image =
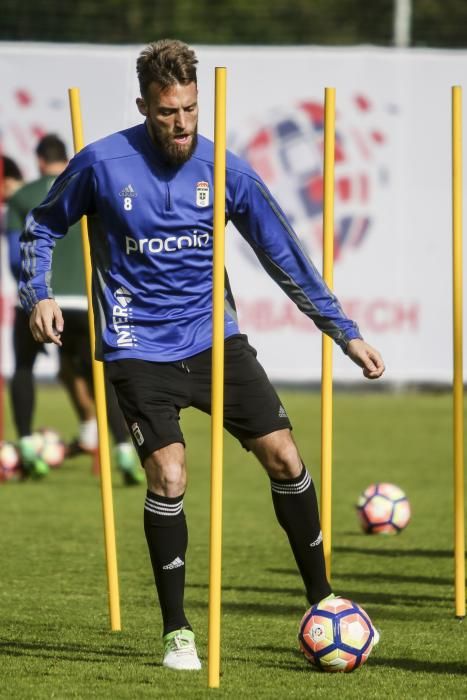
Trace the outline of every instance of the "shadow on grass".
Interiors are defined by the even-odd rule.
[[[369,554],[378,556],[398,558],[404,557],[440,558],[452,558],[453,554],[452,550],[440,550],[418,549],[402,549],[400,548],[388,549],[381,547],[377,547],[373,548],[369,547],[341,546],[335,546],[332,551],[343,553]]]
[[[400,621],[408,624],[411,620],[419,622],[421,606],[415,600],[406,606],[403,597],[389,600],[384,597],[373,594],[358,593],[354,591],[348,591],[346,597],[356,601],[364,607],[376,623],[386,620],[391,622]],[[268,603],[262,602],[251,602],[247,600],[237,601],[222,601],[222,608],[223,614],[238,615],[242,617],[249,616],[258,618],[263,617],[294,617],[298,621],[308,606],[303,595],[301,600],[294,604],[286,605],[277,601]],[[423,608],[423,619],[428,623],[436,622],[440,617],[440,613],[448,617],[450,601],[445,601],[445,605],[441,608],[439,601],[437,605],[430,604]],[[198,600],[187,601],[187,609],[207,610],[208,606],[207,600]]]
[[[374,582],[378,581],[383,582],[385,581],[399,584],[407,583],[414,584],[445,585],[449,586],[453,585],[453,579],[444,577],[411,575],[393,574],[386,572],[372,572],[364,573],[346,572],[334,571],[333,576],[338,579],[353,580],[361,580]]]
[[[223,613],[229,613],[238,614],[242,616],[246,615],[259,616],[285,616],[290,617],[291,615],[296,617],[304,613],[306,608],[306,602],[301,606],[299,602],[293,605],[286,605],[273,602],[269,603],[247,602],[249,601],[236,602],[222,601],[222,609]],[[208,609],[208,602],[204,601],[196,600],[187,602],[187,609]]]
[[[440,596],[389,592],[365,591],[350,588],[346,586],[345,595],[349,599],[390,606],[401,605],[419,607],[425,603],[431,606],[433,602],[439,605],[443,603],[449,604],[450,600],[447,596]],[[222,593],[230,592],[263,593],[267,595],[288,593],[304,599],[304,591],[302,587],[298,588],[254,587],[243,585],[222,586]],[[289,605],[272,604],[235,602],[223,601],[223,608],[247,605],[249,609],[257,605],[259,610],[270,607],[271,611],[276,610],[280,613],[281,609],[287,611],[293,608]],[[208,584],[188,584],[186,589],[208,589]],[[367,582],[371,577],[361,576]],[[275,570],[276,574],[281,570]],[[283,573],[290,573],[288,570]]]
[[[297,673],[308,673],[315,670],[305,659],[301,652],[298,649],[298,642],[297,648],[289,647],[276,647],[271,645],[257,646],[250,647],[251,655],[247,653],[242,655],[225,653],[224,656],[225,660],[243,663],[249,663],[254,664],[262,669],[269,668],[279,670],[291,671]],[[264,657],[257,658],[258,653],[260,654],[264,653]],[[280,659],[278,655],[285,657]]]
[[[432,674],[463,675],[467,675],[467,665],[455,662],[451,663],[447,662],[440,663],[413,659],[397,658],[385,658],[372,657],[370,662],[372,666],[376,666],[402,670],[407,671]]]
[[[444,620],[451,621],[452,617],[452,597],[443,597],[382,593],[346,588],[345,593],[346,597],[357,602],[365,608],[375,622],[380,624],[384,621],[400,621],[407,623],[420,620],[421,609],[423,611],[423,619],[428,623],[436,622],[442,614]],[[285,605],[280,597],[270,602],[255,602],[248,599],[249,588],[244,586],[235,587],[230,585],[229,590],[245,593],[245,597],[234,601],[227,600],[223,596],[222,605],[223,613],[244,616],[255,616],[276,617],[293,615],[298,619],[309,605],[306,601],[304,591],[297,589],[297,601]],[[196,598],[187,602],[187,608],[206,610],[208,606],[207,599]],[[275,588],[260,588],[268,600],[268,594],[276,592]],[[198,588],[208,587],[199,583]]]
[[[261,586],[239,585],[222,585],[222,592],[230,592],[243,591],[257,593],[274,594],[272,593],[300,596],[304,596],[304,587],[300,586],[295,588],[282,586],[275,587],[273,586]],[[186,589],[208,589],[208,584],[192,583],[186,583]],[[296,572],[296,578],[300,580],[298,572]]]
[[[421,673],[447,675],[456,675],[463,676],[467,674],[467,665],[458,662],[446,663],[432,662],[424,660],[400,658],[381,658],[372,656],[368,663],[372,667],[388,668],[417,673]],[[269,659],[269,663],[261,659],[258,663],[262,666],[269,666],[273,668],[280,668],[300,672],[308,672],[306,671],[318,672],[312,666],[308,664],[299,651],[284,647],[269,645],[258,645],[251,649],[258,654],[265,653]],[[280,656],[286,656],[291,657],[291,654],[296,662],[281,660]],[[271,659],[271,656],[276,658]]]
[[[386,581],[398,584],[402,583],[406,583],[453,586],[453,578],[429,576],[394,574],[387,572],[369,572],[365,573],[349,572],[344,572],[337,570],[333,570],[333,579],[358,580],[362,580],[366,582],[380,581],[382,582]],[[298,576],[298,572],[294,569],[267,568],[267,571],[272,574]],[[292,589],[283,588],[284,592],[292,592]]]
[[[43,641],[37,642],[33,642],[14,640],[8,641],[0,639],[0,656],[30,656],[44,658],[59,658],[67,661],[99,663],[106,662],[112,658],[141,658],[141,652],[132,650],[94,648],[90,646],[75,644],[50,644]]]
[[[373,603],[383,603],[389,605],[402,605],[419,607],[425,603],[429,605],[433,603],[441,604],[444,602],[448,603],[449,599],[447,596],[439,596],[414,594],[398,593],[397,592],[391,593],[386,592],[380,593],[373,591],[363,591],[346,587],[345,596],[353,600],[361,599]]]

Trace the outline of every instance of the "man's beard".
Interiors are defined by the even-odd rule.
[[[173,166],[178,166],[183,164],[189,160],[195,151],[197,144],[197,126],[193,132],[191,141],[188,148],[182,148],[174,141],[172,136],[163,136],[155,129],[151,127],[151,133],[153,141],[156,146],[160,151],[164,159],[169,164]]]

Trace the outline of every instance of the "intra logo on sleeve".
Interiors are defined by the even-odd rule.
[[[132,295],[130,291],[122,286],[117,289],[114,293],[114,298],[118,303],[113,305],[112,310],[112,324],[116,334],[118,347],[133,347],[137,345],[134,335],[134,330],[132,322],[132,308],[131,310]]]

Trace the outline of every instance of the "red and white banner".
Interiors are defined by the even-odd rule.
[[[451,232],[451,87],[467,76],[467,52],[362,48],[263,48],[199,47],[200,133],[213,137],[214,67],[220,64],[228,69],[228,101],[227,120],[229,147],[252,163],[281,203],[318,269],[321,265],[323,118],[324,87],[336,87],[335,248],[334,288],[347,313],[357,321],[366,340],[381,350],[387,365],[386,382],[448,382],[452,375]],[[62,136],[73,151],[67,91],[68,87],[80,87],[85,138],[87,142],[140,121],[134,102],[138,92],[135,63],[140,46],[112,47],[0,43],[0,71],[2,78],[0,125],[4,152],[17,160],[29,180],[37,175],[33,150],[40,134],[52,131]],[[321,337],[311,322],[301,314],[267,276],[237,232],[227,228],[227,268],[237,302],[241,327],[249,336],[271,378],[284,381],[314,381],[320,378]],[[357,381],[361,372],[335,347],[335,379]],[[7,372],[11,370],[10,340],[5,334],[3,355]],[[15,290],[2,269],[2,285],[11,303]]]

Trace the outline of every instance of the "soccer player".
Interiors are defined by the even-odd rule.
[[[48,198],[30,214],[23,239],[23,275],[20,293],[24,307],[30,314],[30,328],[36,340],[60,344],[64,321],[47,279],[53,245],[82,214],[88,215],[93,263],[97,353],[105,362],[146,473],[148,489],[144,507],[144,527],[163,619],[164,666],[192,671],[200,668],[193,632],[184,610],[185,558],[188,537],[183,505],[186,482],[185,443],[179,425],[179,411],[189,405],[210,413],[212,321],[213,142],[197,134],[198,110],[196,55],[187,45],[175,40],[160,40],[145,47],[136,63],[141,95],[136,102],[145,122],[102,139],[81,150],[55,184]],[[315,487],[292,437],[288,415],[236,320],[235,303],[225,274],[225,428],[258,458],[270,478],[272,498],[278,521],[287,535],[311,604],[332,594],[326,575]],[[332,338],[370,380],[381,376],[385,368],[380,354],[363,340],[355,323],[347,317],[302,248],[287,218],[258,175],[242,160],[228,152],[226,175],[226,216],[254,249],[263,267],[305,314]]]
[[[97,459],[97,428],[92,383],[92,369],[83,260],[80,227],[76,226],[72,234],[56,246],[53,271],[53,281],[60,305],[66,312],[67,326],[66,341],[59,351],[59,376],[69,395],[80,421],[79,437],[73,444],[73,453],[89,452]],[[13,343],[15,366],[10,388],[14,420],[19,439],[19,446],[23,467],[28,475],[39,477],[48,473],[48,465],[37,455],[32,429],[35,400],[35,388],[33,369],[36,358],[44,348],[30,336],[28,315],[19,307],[14,310]],[[37,161],[40,177],[18,189],[9,201],[7,223],[8,246],[11,272],[19,280],[20,268],[20,235],[28,212],[43,200],[56,178],[68,164],[66,149],[62,140],[52,133],[41,138],[36,148]],[[112,390],[108,392],[108,416],[115,442],[115,456],[125,484],[140,483],[140,475],[135,454],[128,436],[128,432]]]

